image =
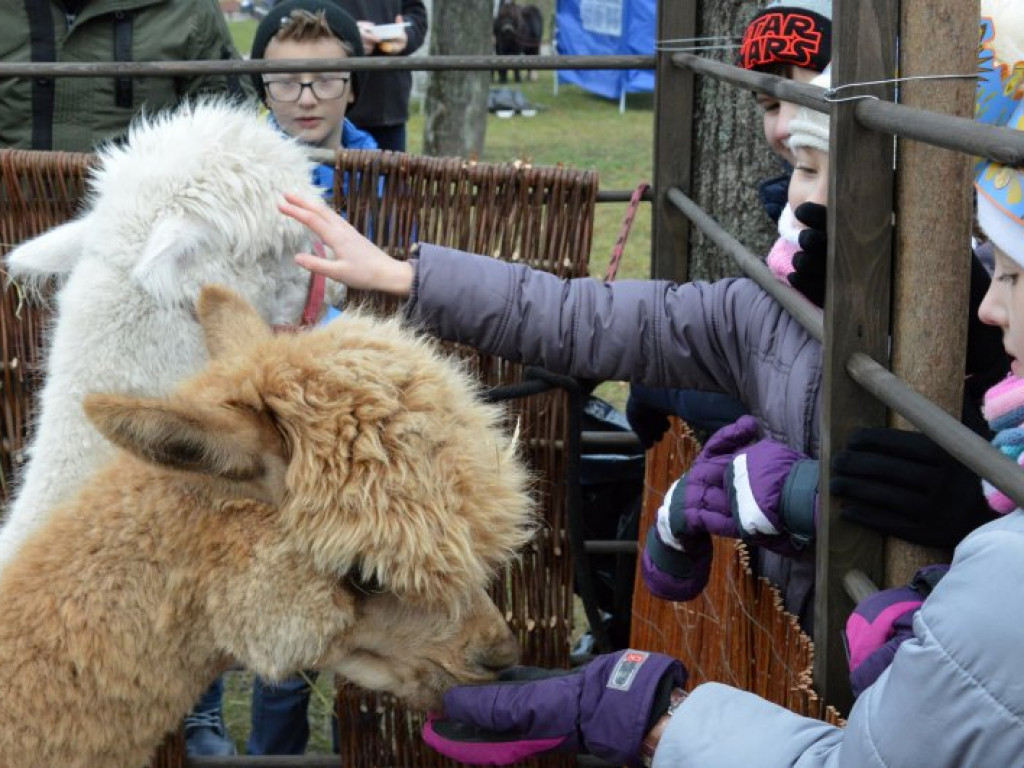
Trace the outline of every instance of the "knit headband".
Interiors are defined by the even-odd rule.
[[[805,147],[817,149],[825,153],[829,153],[829,128],[830,114],[816,111],[804,106],[799,106],[793,119],[790,123],[790,137],[788,141],[790,149]],[[830,68],[826,67],[824,71],[815,77],[809,84],[826,88],[830,87]]]

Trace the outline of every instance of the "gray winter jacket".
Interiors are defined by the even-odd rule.
[[[1014,768],[1024,767],[1024,676],[1015,660],[1024,643],[1024,515],[1020,510],[973,531],[957,548],[951,568],[914,619],[914,637],[901,646],[889,668],[857,700],[844,730],[793,714],[751,694],[717,683],[698,686],[672,717],[654,760],[654,768],[776,768],[780,766],[852,768]]]
[[[410,316],[446,339],[466,343],[478,349],[584,379],[633,381],[653,385],[723,392],[738,398],[760,422],[765,435],[815,458],[819,454],[822,365],[820,343],[751,280],[743,278],[707,283],[676,284],[660,281],[624,281],[607,284],[592,279],[564,280],[523,266],[425,244],[421,246],[415,282],[407,310]],[[811,548],[799,561],[761,552],[761,574],[783,589],[786,608],[807,623],[814,572],[813,553]]]

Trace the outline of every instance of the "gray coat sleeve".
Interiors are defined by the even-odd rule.
[[[978,529],[959,545],[952,567],[914,620],[914,637],[902,645],[891,666],[857,701],[843,730],[789,712],[753,695],[719,684],[700,685],[674,715],[654,761],[655,768],[778,768],[782,766],[852,768],[923,766],[930,768],[961,768],[965,766],[1024,766],[1024,688],[1017,659],[1024,640],[1024,514],[1018,512]]]
[[[503,357],[590,380],[631,380],[657,386],[672,386],[725,392],[740,397],[757,387],[743,383],[758,367],[747,364],[759,342],[748,337],[750,329],[773,328],[781,309],[750,281],[743,279],[704,283],[675,284],[652,280],[605,283],[589,278],[566,280],[520,265],[428,245],[422,245],[408,314],[445,339],[461,342]]]

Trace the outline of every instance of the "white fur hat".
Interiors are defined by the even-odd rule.
[[[800,106],[790,124],[790,137],[788,141],[791,149],[802,147],[814,148],[826,153],[829,151],[829,113],[821,113],[806,107]],[[812,80],[810,84],[826,88],[830,87],[830,67],[826,67],[824,71]]]

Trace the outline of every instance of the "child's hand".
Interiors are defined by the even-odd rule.
[[[392,258],[364,237],[344,219],[320,200],[309,200],[289,192],[279,204],[281,212],[305,225],[334,251],[335,260],[323,259],[307,253],[296,254],[295,260],[300,266],[356,289],[380,291],[406,298],[411,292],[414,274],[412,265]]]

